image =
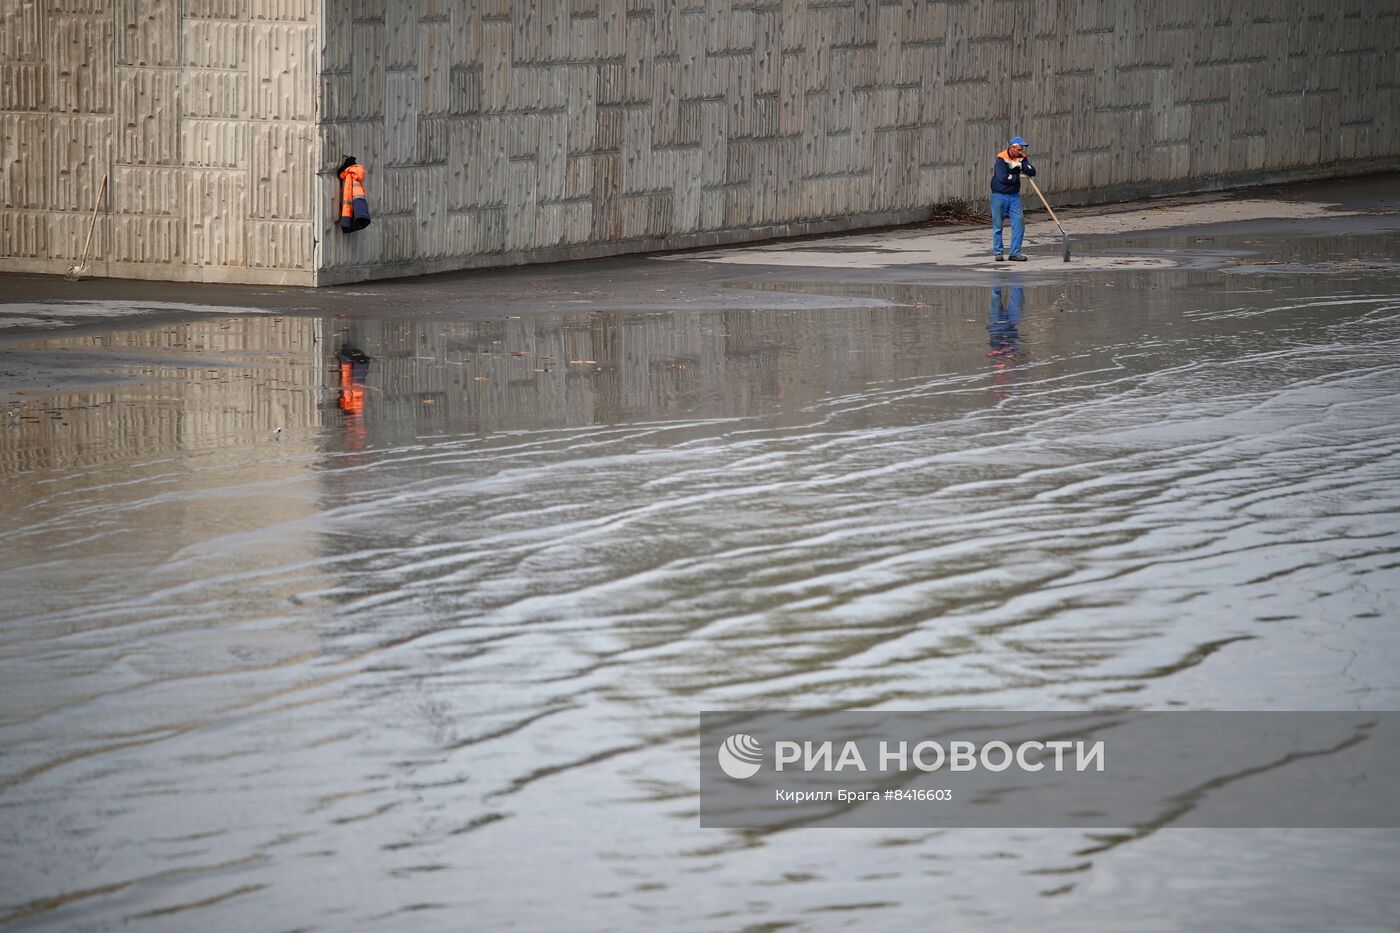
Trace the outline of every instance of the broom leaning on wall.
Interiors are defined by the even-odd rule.
[[[88,257],[96,219],[107,186],[108,176],[104,174],[101,180],[98,192],[96,197],[84,246],[81,260],[71,266],[65,275],[65,279],[71,282],[76,282],[88,273]]]

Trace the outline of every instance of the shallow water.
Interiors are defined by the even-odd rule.
[[[102,367],[101,385],[52,395],[1,393],[0,468],[7,492],[0,533],[0,915],[14,929],[881,929],[1035,924],[1046,929],[1395,929],[1400,832],[1168,831],[1137,835],[1060,831],[699,830],[695,717],[702,708],[1001,708],[1400,709],[1400,435],[1400,287],[1381,261],[1400,252],[1395,236],[1271,242],[1267,254],[1287,267],[1078,275],[1040,284],[792,286],[880,302],[878,307],[551,313],[472,322],[246,316],[31,341],[23,352],[55,372]],[[341,364],[348,345],[369,359]]]

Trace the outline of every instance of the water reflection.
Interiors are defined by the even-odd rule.
[[[987,327],[989,349],[987,353],[993,377],[996,398],[1002,403],[1011,398],[1016,379],[1014,373],[1023,361],[1020,328],[1024,291],[1022,287],[1003,284],[990,289],[990,302]]]
[[[1019,362],[1021,336],[1019,332],[1024,294],[1024,288],[1017,286],[998,286],[991,289],[987,329],[990,350],[988,354],[994,361],[993,365],[1001,369]]]
[[[5,370],[36,371],[35,384],[0,391],[14,427],[0,434],[0,475],[26,471],[62,471],[154,455],[222,449],[263,439],[283,427],[285,441],[307,442],[320,420],[319,401],[326,378],[322,368],[323,321],[313,318],[255,316],[241,319],[207,320],[68,337],[46,337],[0,349],[10,361]],[[50,378],[58,387],[52,391],[41,388]]]
[[[0,914],[55,928],[178,921],[204,929],[372,926],[569,928],[587,904],[591,925],[825,928],[833,916],[898,926],[925,922],[933,902],[985,929],[1037,914],[1052,928],[1115,928],[1123,915],[1219,916],[1326,921],[1340,897],[1374,927],[1396,913],[1381,876],[1400,854],[1393,837],[1202,837],[1160,832],[1110,846],[1080,833],[711,833],[695,828],[694,714],[701,708],[1392,706],[1400,697],[1395,678],[1400,449],[1393,443],[1400,323],[1392,282],[1291,279],[1256,297],[1222,291],[1218,274],[1146,274],[1053,287],[860,285],[900,308],[566,313],[486,321],[238,319],[33,342],[36,366],[94,357],[114,383],[4,399],[17,411],[0,438],[8,508],[0,517],[0,804]],[[1248,895],[1282,887],[1286,909]]]
[[[339,364],[340,389],[338,403],[340,410],[348,415],[357,416],[363,413],[365,401],[365,386],[369,371],[370,358],[361,351],[346,343],[335,353]]]
[[[362,414],[368,430],[392,440],[464,430],[477,434],[675,419],[773,417],[801,424],[808,409],[833,393],[855,391],[866,385],[922,378],[933,359],[952,365],[970,351],[961,319],[909,307],[823,311],[702,311],[681,315],[641,312],[599,312],[467,322],[415,321],[410,320],[327,322],[332,346],[350,345],[374,360],[366,375]]]

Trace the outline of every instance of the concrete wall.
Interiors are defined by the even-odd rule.
[[[398,3],[391,0],[328,0],[322,139],[328,156],[356,154],[368,167],[375,226],[347,238],[326,229],[322,281],[680,246],[922,218],[927,205],[952,198],[985,199],[991,158],[1013,131],[1031,138],[1045,188],[1077,201],[1374,169],[1373,157],[1400,155],[1400,23],[1395,0],[1263,0],[1225,5],[1216,0],[979,0],[975,2],[848,0],[562,0]]]
[[[1014,131],[1031,138],[1043,185],[1066,203],[1376,170],[1400,154],[1400,3],[1395,0],[1175,0],[531,0],[184,0],[0,0],[4,5],[0,249],[0,267],[61,271],[78,248],[95,177],[111,165],[114,195],[97,256],[113,258],[108,275],[329,283],[468,267],[697,245],[922,219],[934,202],[985,198],[991,157]],[[348,237],[335,228],[338,185],[331,171],[345,153],[365,162],[374,224]]]
[[[139,278],[312,284],[316,227],[315,142],[318,0],[0,0],[0,270],[62,272],[80,256],[101,177],[109,174],[109,187],[92,240],[93,274]]]

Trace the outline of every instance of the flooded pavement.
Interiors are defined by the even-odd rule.
[[[1084,248],[1249,253],[1232,267],[1005,273],[952,285],[870,276],[813,284],[792,268],[737,283],[749,293],[780,292],[786,307],[552,310],[460,320],[429,310],[386,318],[256,313],[23,338],[0,351],[0,469],[6,489],[0,545],[0,928],[49,930],[908,929],[1396,929],[1400,832],[1356,831],[699,830],[696,715],[703,709],[1400,709],[1400,551],[1400,234],[1210,236],[1176,230]]]

